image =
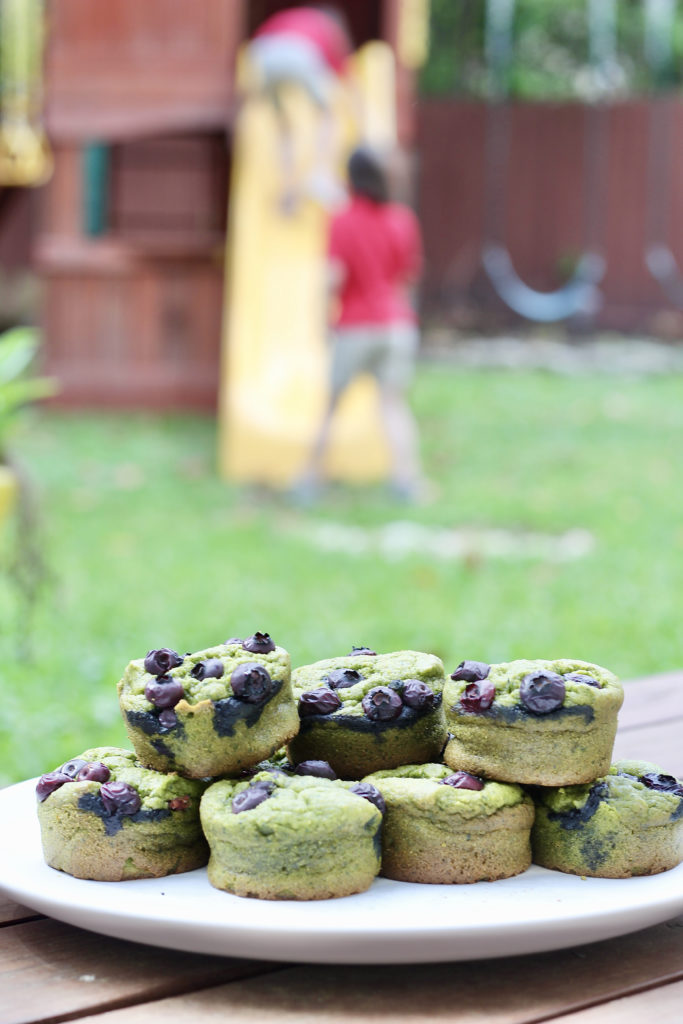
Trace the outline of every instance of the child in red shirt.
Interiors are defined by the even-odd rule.
[[[375,377],[379,389],[380,409],[391,457],[392,486],[397,497],[414,501],[423,489],[419,458],[417,428],[405,396],[412,379],[419,340],[416,318],[408,292],[419,276],[423,256],[418,221],[409,207],[389,202],[386,173],[378,157],[367,148],[359,148],[351,155],[348,166],[351,201],[331,220],[328,251],[331,285],[339,301],[331,332],[331,368],[329,404],[308,467],[299,488],[314,490],[321,478],[323,457],[328,441],[332,418],[341,394],[356,376],[367,371]]]

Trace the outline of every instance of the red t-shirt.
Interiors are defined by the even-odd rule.
[[[407,298],[406,286],[417,278],[421,268],[422,250],[419,226],[416,217],[408,207],[398,204],[376,203],[364,197],[354,196],[345,208],[332,217],[330,227],[328,257],[344,267],[344,278],[340,293],[340,310],[336,321],[339,326],[416,321],[415,314]]]
[[[345,33],[342,28],[335,20],[322,11],[306,7],[294,7],[276,13],[266,20],[255,32],[254,37],[258,37],[281,34],[298,36],[314,44],[329,67],[339,75],[344,72],[349,51],[349,44]]]

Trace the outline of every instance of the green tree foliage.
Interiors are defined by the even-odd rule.
[[[607,71],[607,81],[597,82],[589,63],[588,0],[517,0],[513,27],[513,53],[507,85],[511,96],[524,100],[552,100],[587,99],[601,90],[614,97],[637,94],[663,87],[679,87],[683,79],[683,4],[678,3],[671,35],[672,61],[665,74],[655,74],[645,60],[645,0],[617,0],[617,31],[615,60]],[[458,94],[485,98],[491,94],[492,82],[484,51],[486,0],[431,0],[431,53],[421,75],[421,92],[426,95]]]

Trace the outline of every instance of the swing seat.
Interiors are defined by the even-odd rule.
[[[645,262],[650,272],[659,283],[669,300],[679,308],[683,308],[683,279],[675,256],[668,246],[661,244],[652,244],[646,249]]]
[[[487,274],[499,297],[514,311],[526,318],[541,322],[555,322],[577,315],[594,315],[602,305],[602,295],[597,285],[605,273],[605,262],[599,254],[591,252],[582,255],[572,277],[562,286],[555,291],[547,292],[538,291],[525,284],[515,270],[508,250],[500,244],[487,244],[482,251],[482,261]]]

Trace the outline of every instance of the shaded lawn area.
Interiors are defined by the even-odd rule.
[[[680,611],[683,588],[683,525],[679,484],[683,462],[683,382],[680,378],[562,377],[533,372],[466,372],[442,366],[422,366],[414,395],[428,474],[439,486],[438,500],[422,509],[396,506],[380,488],[334,489],[317,508],[304,511],[266,494],[241,491],[214,478],[215,430],[210,418],[34,414],[15,445],[40,488],[45,553],[53,576],[34,618],[30,655],[21,649],[26,623],[5,575],[0,576],[0,784],[44,772],[93,745],[127,744],[116,700],[116,683],[127,661],[161,645],[187,652],[258,629],[270,631],[298,665],[366,644],[383,651],[404,647],[436,652],[451,671],[462,658],[497,661],[520,657],[574,657],[605,664],[624,677],[683,666]],[[361,554],[321,550],[311,540],[320,523],[351,525],[371,532],[399,519],[440,529],[473,526],[560,535],[576,526],[591,532],[595,545],[586,555],[564,561],[520,551],[501,558],[472,550],[464,559],[417,552],[391,558],[372,548]]]

